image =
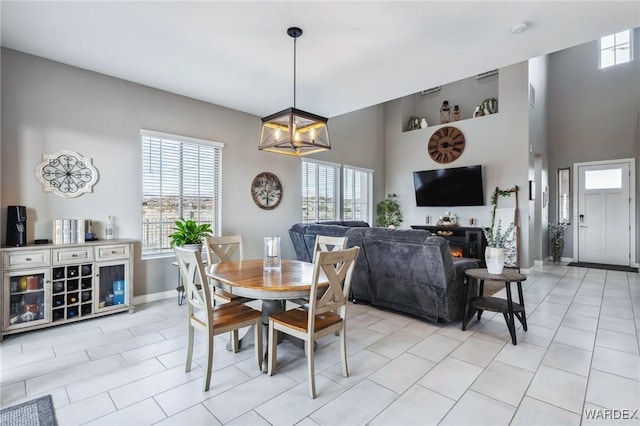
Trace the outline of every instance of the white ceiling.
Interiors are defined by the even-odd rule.
[[[297,107],[329,118],[473,75],[596,39],[601,36],[640,25],[640,2],[549,1],[471,2],[449,1],[265,2],[147,2],[31,2],[2,0],[1,5],[1,45],[9,48],[257,115],[261,117],[293,105],[293,40],[285,33],[289,26],[300,26],[305,32],[298,42]],[[523,21],[530,23],[529,31],[515,35],[509,31],[512,26]]]

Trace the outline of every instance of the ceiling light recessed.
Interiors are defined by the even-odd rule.
[[[522,33],[528,29],[529,25],[527,22],[522,22],[515,25],[511,28],[511,33],[514,34],[518,34]]]

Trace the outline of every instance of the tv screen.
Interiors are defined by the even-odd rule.
[[[416,201],[417,206],[445,207],[454,206],[475,206],[484,205],[484,199],[482,175],[482,169],[480,165],[473,166],[413,172]]]

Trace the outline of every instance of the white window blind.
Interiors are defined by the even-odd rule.
[[[606,68],[611,66],[629,62],[633,59],[632,54],[632,34],[631,30],[626,30],[600,38],[600,69]]]
[[[343,166],[343,203],[342,216],[343,220],[362,220],[371,223],[372,219],[372,182],[373,172],[370,170],[356,168],[348,166]]]
[[[151,257],[171,252],[169,236],[174,230],[174,222],[181,218],[195,220],[198,224],[207,223],[211,224],[215,236],[221,233],[221,165],[223,144],[191,138],[150,131],[141,130],[143,185],[142,212],[142,258]]]
[[[339,191],[340,185],[339,165],[305,159],[302,162],[302,222],[309,222],[335,220],[339,219]]]

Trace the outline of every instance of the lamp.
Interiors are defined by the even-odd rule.
[[[302,35],[303,30],[297,27],[290,27],[287,31],[288,35],[294,39],[294,63],[293,106],[278,112],[262,118],[262,129],[259,146],[259,150],[295,156],[301,156],[331,149],[327,125],[328,119],[296,108],[296,39]]]

